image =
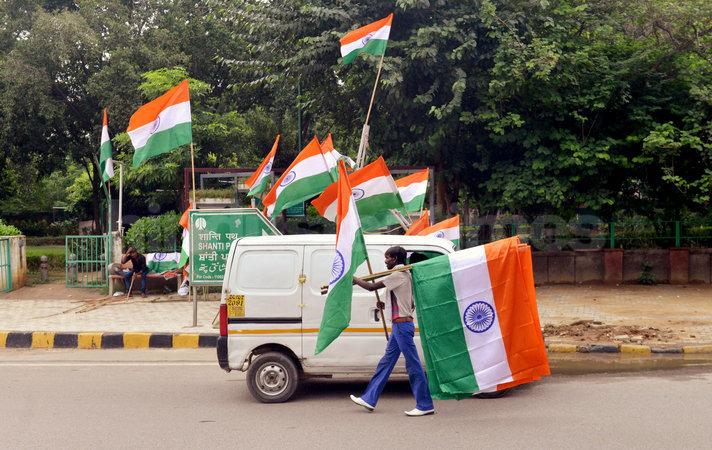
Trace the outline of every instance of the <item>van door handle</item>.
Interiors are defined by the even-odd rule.
[[[376,322],[380,322],[380,318],[379,311],[380,313],[379,309],[375,308],[372,308],[372,310],[374,317],[374,321]]]

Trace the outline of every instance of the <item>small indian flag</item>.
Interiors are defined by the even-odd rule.
[[[333,182],[329,169],[316,135],[298,155],[277,181],[263,200],[266,215],[271,217],[279,214],[282,210],[306,200],[320,193]]]
[[[436,399],[463,398],[477,392],[494,390],[536,380],[550,374],[546,351],[539,323],[533,287],[533,278],[525,270],[531,271],[531,266],[524,265],[518,237],[514,237],[428,260],[412,266],[413,287],[420,334],[431,394]]]
[[[349,157],[341,154],[334,148],[332,136],[330,132],[325,139],[320,144],[328,165],[333,174],[335,181],[337,176],[337,165],[338,161],[343,160],[348,167],[353,170],[356,165],[355,161]]]
[[[180,268],[179,261],[181,258],[181,253],[176,252],[164,253],[157,252],[159,253],[150,253],[146,255],[146,264],[150,272],[163,273]]]
[[[361,52],[379,56],[384,54],[387,46],[393,18],[392,13],[385,18],[372,23],[352,31],[343,36],[340,40],[341,47],[342,63],[347,64],[352,62]]]
[[[344,162],[340,160],[338,167],[337,209],[336,250],[334,259],[332,264],[328,296],[325,303],[320,328],[318,333],[315,354],[319,354],[347,328],[350,322],[351,314],[351,303],[353,291],[353,275],[356,270],[367,258],[367,252],[359,218]]]
[[[447,219],[425,228],[418,232],[417,235],[426,236],[430,236],[447,239],[453,242],[456,249],[459,245],[460,235],[459,223],[460,225],[460,219],[459,215],[454,216],[454,217]]]
[[[430,218],[429,211],[425,210],[419,219],[415,220],[405,233],[405,235],[418,235],[421,231],[430,226]]]
[[[189,214],[192,208],[192,204],[190,202],[187,208],[182,215],[179,221],[180,226],[183,228],[182,237],[182,244],[181,248],[180,257],[178,264],[179,267],[183,267],[188,261],[190,254],[190,243],[189,220]]]
[[[106,183],[110,178],[114,176],[111,141],[109,137],[107,111],[106,107],[103,111],[103,122],[101,134],[99,163],[102,179]]]
[[[401,178],[395,181],[402,199],[408,212],[417,212],[422,210],[426,194],[429,176],[429,169],[425,169]]]
[[[403,205],[393,179],[383,157],[379,157],[377,160],[354,172],[349,175],[349,182],[352,187],[353,195],[364,230],[372,230],[398,223],[397,219],[390,210],[392,209],[403,210]],[[337,216],[338,201],[337,200],[339,185],[335,183],[325,189],[323,193],[316,199],[312,203],[320,214],[325,218],[331,221],[335,221]]]
[[[246,182],[246,184],[249,188],[248,196],[259,196],[265,190],[271,174],[274,160],[280,137],[280,135],[277,135],[271,150],[267,156],[263,160],[255,172],[250,176]]]
[[[188,80],[185,80],[161,96],[142,106],[131,116],[127,131],[135,151],[133,158],[133,166],[137,167],[149,158],[165,153],[182,145],[190,144],[192,140],[191,112]]]

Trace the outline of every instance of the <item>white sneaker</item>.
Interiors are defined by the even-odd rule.
[[[409,411],[405,411],[406,416],[421,416],[430,415],[435,413],[435,409],[425,410],[420,410],[417,408],[415,408]]]
[[[365,408],[370,412],[372,412],[375,408],[360,398],[352,395],[350,395],[350,399],[355,403]]]

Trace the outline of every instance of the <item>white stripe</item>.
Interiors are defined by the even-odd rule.
[[[185,229],[183,230],[182,239],[182,244],[181,248],[182,252],[183,253],[188,256],[190,256],[190,241],[189,230]]]
[[[154,261],[159,262],[179,262],[180,258],[180,253],[176,252],[162,253],[159,252],[155,253],[149,253],[145,255],[146,263],[149,263]],[[158,259],[156,258],[158,254]]]
[[[450,240],[460,239],[460,231],[459,226],[455,226],[457,227],[452,227],[439,230],[428,234],[427,236],[442,238]]]
[[[420,195],[424,195],[427,190],[427,180],[424,180],[420,182],[415,182],[408,185],[404,186],[398,188],[399,192],[404,203],[408,203],[416,197]]]
[[[262,170],[255,182],[249,188],[250,190],[256,186],[260,185],[263,179],[270,175],[273,163],[274,157],[275,156],[273,156],[265,167],[265,168],[269,170]]]
[[[102,129],[100,146],[109,141],[108,127],[107,126],[103,126]]]
[[[349,201],[349,207],[345,218],[343,218],[337,238],[336,250],[340,253],[343,258],[343,271],[339,277],[331,282],[331,286],[335,284],[345,276],[347,276],[351,267],[353,254],[353,250],[355,237],[360,227],[360,221],[356,211],[355,203],[352,196]],[[338,253],[335,257],[335,264],[339,257]]]
[[[321,153],[309,157],[301,161],[291,168],[289,172],[294,172],[296,176],[289,184],[282,186],[283,182],[277,187],[275,199],[276,197],[277,199],[282,191],[299,180],[327,172],[328,170],[325,159]]]
[[[169,106],[160,112],[157,119],[132,131],[128,132],[130,139],[135,150],[144,147],[149,138],[154,134],[171,128],[177,125],[191,122],[191,113],[190,102],[186,101],[181,103]]]
[[[364,195],[357,200],[359,201],[377,195],[387,193],[394,193],[394,184],[392,184],[392,177],[380,176],[365,181],[358,185],[352,187],[352,193],[357,192],[356,189],[360,189],[364,191]],[[323,217],[331,221],[335,221],[336,217],[337,201],[333,201],[326,209]]]
[[[475,376],[480,389],[486,389],[512,380],[511,373],[508,362],[495,305],[484,246],[479,246],[474,248],[456,252],[449,255],[453,281],[467,347]],[[472,332],[465,324],[463,318],[466,309],[475,302],[486,302],[495,312],[495,319],[489,329],[480,333]]]
[[[368,42],[364,43],[362,38],[349,43],[344,45],[340,47],[342,57],[347,55],[356,49],[363,48]],[[391,27],[390,25],[386,25],[381,28],[375,31],[368,41],[377,39],[384,40],[388,40],[390,32]]]

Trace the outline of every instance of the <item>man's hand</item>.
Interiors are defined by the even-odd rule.
[[[376,305],[379,310],[384,310],[385,308],[385,303],[381,301],[377,301]]]

